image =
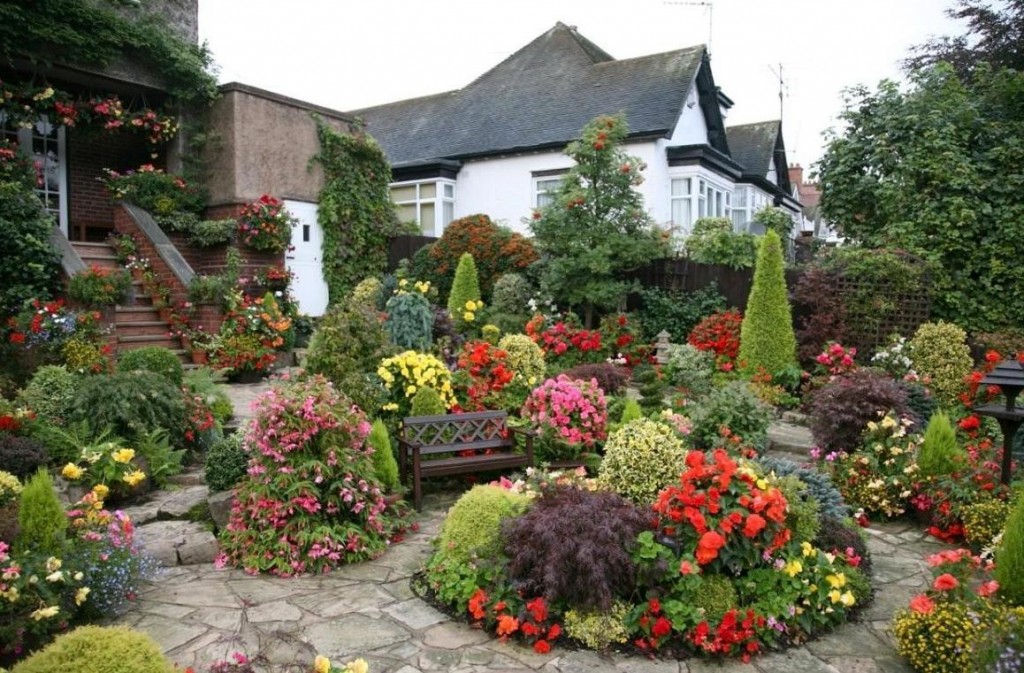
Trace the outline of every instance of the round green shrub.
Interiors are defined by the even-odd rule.
[[[954,407],[958,402],[960,393],[965,390],[964,380],[971,373],[972,363],[966,332],[955,324],[940,321],[936,323],[924,323],[918,329],[910,343],[913,368],[919,375],[931,378],[929,387],[940,404],[946,407]]]
[[[57,671],[73,671],[77,673],[173,673],[174,667],[164,656],[159,645],[147,634],[124,627],[105,627],[89,625],[80,627],[57,638],[53,643],[19,663],[12,669],[12,673],[53,673]]]
[[[474,487],[460,498],[451,509],[441,528],[439,536],[439,550],[454,562],[466,562],[474,555],[485,559],[500,554],[502,548],[501,522],[505,519],[523,514],[530,502],[530,496],[512,492],[499,486],[479,485]]]
[[[223,425],[234,416],[234,407],[224,387],[214,381],[212,369],[204,367],[189,369],[184,376],[183,383],[190,393],[201,397],[217,421]]]
[[[772,478],[772,483],[782,492],[788,505],[786,515],[786,525],[791,531],[791,539],[795,542],[814,541],[820,529],[820,506],[807,487],[795,474]]]
[[[162,375],[150,371],[136,370],[88,377],[80,385],[71,404],[69,418],[71,422],[87,422],[96,433],[109,427],[115,435],[130,441],[139,434],[161,429],[167,431],[171,444],[177,446],[183,441],[185,425],[185,403],[182,391]]]
[[[738,603],[738,594],[729,578],[716,574],[702,575],[700,583],[692,597],[692,604],[696,609],[701,610],[709,623],[716,624],[730,610],[736,607]]]
[[[582,643],[590,649],[603,650],[612,644],[622,644],[629,641],[630,631],[626,624],[626,620],[630,612],[630,605],[621,601],[614,601],[608,611],[580,611],[572,608],[564,614],[564,626],[566,634],[570,637]]]
[[[374,450],[373,459],[374,469],[378,479],[382,484],[385,491],[394,493],[400,489],[399,468],[395,458],[389,433],[386,426],[382,420],[376,419],[372,425],[370,433],[367,438],[367,442]]]
[[[712,377],[715,371],[715,357],[712,351],[698,349],[690,344],[673,344],[669,349],[666,362],[663,368],[664,374],[671,385],[683,388],[689,399],[697,399],[709,393],[712,388]]]
[[[776,231],[768,231],[762,238],[755,267],[754,278],[741,328],[739,360],[745,362],[751,369],[763,368],[768,374],[774,374],[796,363],[796,341],[784,273],[784,263],[781,241]]]
[[[732,434],[741,436],[746,443],[756,447],[759,451],[764,448],[768,427],[772,418],[772,408],[757,397],[746,382],[734,381],[720,388],[715,389],[699,402],[695,406],[691,414],[693,425],[691,437],[695,445],[703,449],[717,448],[722,441],[722,427],[728,428]]]
[[[358,283],[353,290],[350,301],[356,304],[369,307],[376,307],[383,290],[383,283],[376,277],[368,277]]]
[[[13,547],[19,551],[30,551],[57,556],[61,556],[68,520],[61,505],[48,472],[44,469],[39,469],[25,484],[21,492],[18,523],[20,531]]]
[[[236,432],[221,439],[212,445],[207,454],[205,462],[205,482],[211,491],[223,491],[233,488],[244,478],[247,473],[249,458],[242,446],[242,432]]]
[[[79,377],[62,365],[45,365],[36,371],[26,386],[18,395],[18,404],[34,411],[39,420],[55,425],[64,425],[66,413],[79,381]]]
[[[497,347],[507,353],[506,363],[507,367],[521,377],[527,385],[533,385],[544,380],[546,369],[543,349],[525,334],[507,334],[498,341]]]
[[[924,477],[936,477],[952,474],[964,458],[963,454],[956,439],[956,435],[949,417],[941,410],[932,415],[928,423],[922,442],[917,461],[920,474]]]
[[[652,420],[643,418],[629,422],[610,435],[605,445],[605,455],[601,463],[598,479],[600,483],[638,504],[650,504],[664,487],[676,481],[685,470],[686,447],[669,426]]]
[[[989,499],[976,502],[966,505],[961,509],[960,515],[964,528],[964,540],[972,547],[978,549],[991,545],[992,541],[1004,528],[1012,510],[1011,505],[1005,501],[994,499]]]
[[[1005,600],[1013,605],[1024,606],[1024,498],[1019,498],[1006,522],[1001,541],[996,551],[995,558],[996,567],[993,576],[999,583],[999,595]]]
[[[177,386],[181,386],[183,378],[183,367],[177,356],[169,349],[157,346],[149,346],[131,350],[123,353],[118,359],[118,371],[127,372],[142,370],[156,373],[161,375]]]
[[[428,351],[432,343],[434,320],[434,313],[428,300],[419,292],[408,292],[391,297],[386,304],[387,317],[384,324],[384,328],[392,343],[404,350],[413,350]]]
[[[499,313],[516,315],[529,314],[528,303],[532,296],[534,290],[529,281],[522,275],[518,273],[507,273],[502,275],[495,281],[491,303],[492,310]]]
[[[415,393],[411,401],[410,416],[427,416],[442,415],[446,413],[446,408],[438,392],[433,388],[429,386],[422,386]]]

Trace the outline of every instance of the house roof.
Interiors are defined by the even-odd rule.
[[[760,122],[726,127],[726,131],[728,144],[733,160],[742,166],[745,173],[764,177],[768,174],[775,151],[778,137],[781,132],[781,122],[777,120]]]
[[[706,56],[705,45],[618,61],[571,27],[560,22],[462,89],[349,112],[365,121],[368,132],[380,142],[393,166],[442,158],[452,159],[562,146],[577,138],[585,123],[602,114],[626,113],[631,137],[668,136],[676,124],[689,91]]]

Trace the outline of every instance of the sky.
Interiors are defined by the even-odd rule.
[[[463,87],[559,21],[571,25],[618,60],[710,42],[711,66],[717,84],[735,103],[726,122],[731,125],[779,118],[781,71],[783,132],[789,161],[809,168],[823,152],[822,132],[833,125],[842,107],[842,89],[861,84],[873,87],[883,79],[902,79],[899,64],[911,47],[937,35],[961,33],[963,27],[943,15],[952,0],[718,0],[689,2],[682,0],[522,0],[501,3],[488,0],[202,0],[199,4],[199,39],[206,41],[219,68],[220,82],[240,82],[341,111],[350,110]]]

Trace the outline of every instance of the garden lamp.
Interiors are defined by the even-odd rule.
[[[979,415],[992,417],[996,419],[1003,433],[1003,454],[1001,464],[1001,482],[1008,485],[1010,481],[1013,442],[1015,434],[1024,421],[1024,408],[1017,409],[1015,399],[1024,388],[1024,367],[1014,354],[999,364],[981,380],[980,384],[986,386],[994,385],[999,387],[1005,399],[1005,405],[989,404],[980,406],[974,409]]]

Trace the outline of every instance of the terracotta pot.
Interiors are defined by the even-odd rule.
[[[171,308],[167,307],[158,309],[160,320],[166,323],[170,322],[173,316],[173,312]]]
[[[209,356],[206,350],[199,349],[195,349],[190,351],[191,361],[195,364],[200,365],[204,365],[208,364],[209,360]]]

